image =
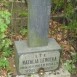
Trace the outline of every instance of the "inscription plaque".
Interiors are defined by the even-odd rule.
[[[42,67],[43,69],[44,67],[45,71],[56,70],[54,69],[58,68],[59,62],[60,52],[58,51],[52,51],[54,52],[50,51],[45,51],[38,53],[34,53],[24,54],[19,57],[19,72],[25,74],[29,74],[27,73],[31,74],[29,73],[34,73],[38,72],[38,69]]]

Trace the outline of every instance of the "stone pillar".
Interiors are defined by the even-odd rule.
[[[48,43],[48,32],[49,24],[50,14],[51,2],[50,1],[52,0],[27,0],[28,4],[28,45],[31,47],[35,47],[46,46]]]

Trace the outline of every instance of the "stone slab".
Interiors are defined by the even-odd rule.
[[[45,77],[71,77],[71,74],[65,69],[61,68],[56,71],[52,72],[46,72],[44,76]],[[38,77],[40,76],[37,74],[33,74],[30,76],[29,77]],[[18,75],[15,77],[27,77],[29,76],[25,75]]]
[[[49,39],[49,41],[48,45],[43,47],[39,47],[31,48],[27,46],[27,41],[21,40],[23,41],[15,41],[15,45],[16,51],[15,56],[16,54],[15,62],[16,60],[16,67],[19,74],[28,74],[37,73],[39,68],[44,68],[45,71],[49,71],[57,69],[59,65],[60,54],[61,48],[57,42],[53,39]]]

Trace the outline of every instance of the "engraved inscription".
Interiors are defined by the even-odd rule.
[[[54,52],[53,50],[53,52],[49,51],[46,51],[44,52],[32,53],[21,55],[19,59],[19,69],[20,73],[23,72],[23,74],[30,73],[36,73],[38,69],[42,67],[43,69],[44,67],[45,71],[49,71],[52,70],[57,69],[58,65],[59,65],[59,61],[60,53],[59,51]]]

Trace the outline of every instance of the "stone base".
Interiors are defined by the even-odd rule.
[[[45,72],[53,70],[55,70],[59,67],[59,63],[60,55],[61,48],[57,42],[56,43],[55,39],[49,39],[49,42],[47,46],[39,47],[33,47],[35,48],[28,47],[27,43],[28,42],[23,40],[21,41],[15,41],[15,50],[16,48],[15,57],[15,61],[18,74],[23,74],[21,75],[25,74],[29,74],[36,73],[38,72],[38,69],[43,68],[44,68],[44,70]]]
[[[44,76],[45,77],[71,77],[71,74],[66,70],[62,68],[59,68],[61,69],[54,71],[56,72],[46,72]],[[29,77],[38,77],[40,76],[37,74],[33,74],[30,76]],[[19,75],[17,76],[15,77],[27,77],[29,76],[25,75]]]

